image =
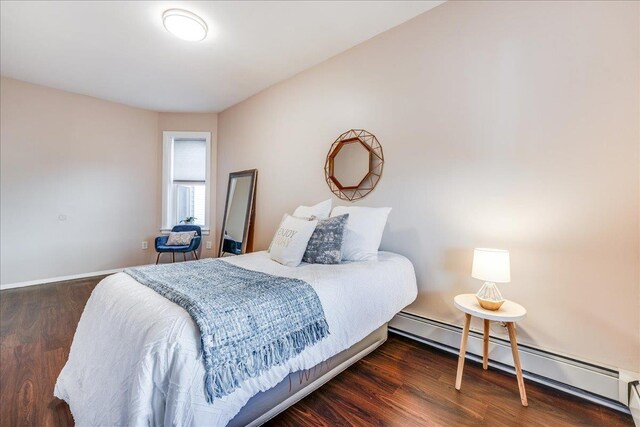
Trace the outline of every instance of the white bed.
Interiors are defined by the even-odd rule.
[[[278,384],[292,372],[311,368],[357,343],[389,321],[392,317],[415,299],[417,291],[413,266],[404,256],[380,251],[378,261],[357,262],[334,265],[304,264],[294,268],[281,265],[271,260],[265,251],[223,259],[238,266],[276,275],[303,279],[313,287],[321,301],[330,330],[329,336],[281,366],[274,367],[259,377],[246,381],[240,389],[210,404],[206,402],[203,383],[204,373],[200,352],[200,337],[197,327],[185,310],[123,273],[109,276],[98,284],[88,301],[79,323],[67,363],[59,375],[54,394],[67,402],[78,425],[190,425],[225,426],[253,396]]]

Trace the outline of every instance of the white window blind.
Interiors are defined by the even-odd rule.
[[[174,153],[173,154],[173,182],[200,182],[204,183],[206,180],[206,141],[198,139],[175,139],[173,146]]]
[[[203,231],[208,232],[209,227],[208,214],[209,197],[211,185],[209,174],[210,154],[210,132],[179,132],[165,131],[163,135],[163,198],[162,225],[163,231],[168,231],[175,225],[185,221],[191,217],[195,217],[194,223],[203,227]]]

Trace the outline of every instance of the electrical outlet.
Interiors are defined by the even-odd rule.
[[[141,244],[141,249],[144,250],[148,249],[148,242],[146,241],[142,241]]]
[[[210,240],[206,242],[206,249],[212,249],[212,243]]]
[[[508,337],[507,332],[507,327],[505,322],[490,322],[490,327],[491,333],[497,336],[502,337]]]

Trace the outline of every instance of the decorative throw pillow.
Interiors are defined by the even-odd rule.
[[[300,206],[294,211],[293,215],[294,217],[312,219],[314,217],[318,219],[324,219],[328,218],[331,211],[332,204],[332,200],[328,199],[313,206]]]
[[[278,226],[278,230],[279,229],[284,221],[289,215],[286,212],[282,217],[280,222]],[[270,253],[273,245],[273,238],[272,241],[269,246],[267,250],[268,253]],[[308,218],[311,219],[316,219],[314,218]],[[304,219],[303,217],[302,219]]]
[[[382,208],[345,206],[339,206],[334,208],[331,214],[331,218],[349,213],[349,217],[345,229],[342,250],[342,260],[357,261],[377,260],[377,255],[380,244],[387,219],[391,209],[387,207]]]
[[[190,231],[186,232],[170,232],[169,237],[166,244],[168,246],[188,246],[196,235],[196,231]]]
[[[342,249],[343,237],[345,226],[349,217],[349,213],[335,217],[318,220],[318,223],[309,241],[305,252],[302,261],[309,263],[326,264],[339,264],[342,259]]]
[[[305,219],[297,218],[286,214],[274,236],[270,248],[270,258],[275,261],[287,266],[294,267],[299,265],[305,252],[309,240],[315,229],[318,222],[317,220],[310,221]]]

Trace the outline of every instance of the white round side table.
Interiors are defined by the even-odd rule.
[[[522,320],[526,317],[526,309],[517,303],[507,300],[503,304],[500,309],[493,311],[482,308],[479,304],[474,294],[461,294],[454,298],[454,306],[465,313],[465,322],[461,340],[460,351],[456,379],[455,388],[460,391],[461,386],[470,322],[472,316],[483,319],[484,326],[483,345],[483,369],[488,369],[488,363],[489,326],[491,321],[505,322],[507,327],[510,341],[522,406],[528,406],[525,388],[518,351],[516,337],[515,322]]]

